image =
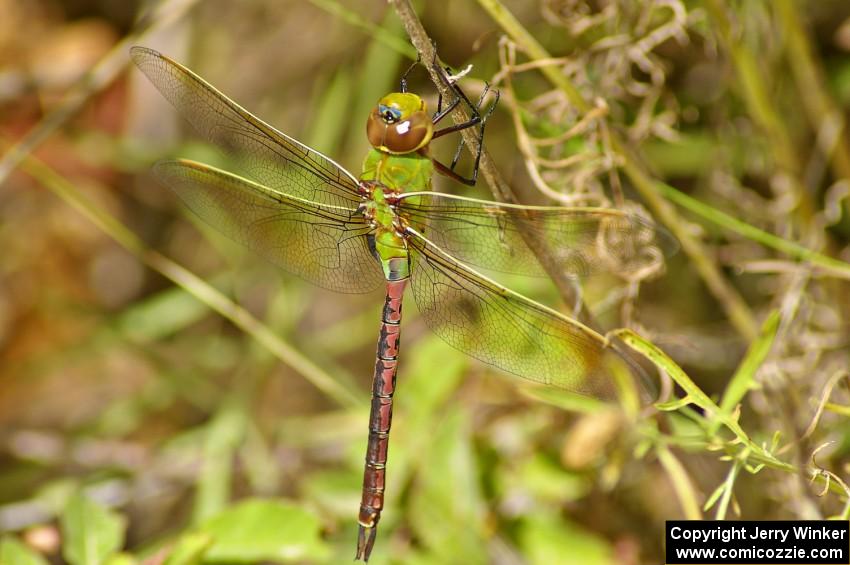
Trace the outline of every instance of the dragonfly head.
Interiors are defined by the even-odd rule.
[[[372,110],[367,121],[367,136],[372,146],[381,151],[394,154],[403,154],[417,151],[429,143],[433,134],[433,123],[428,115],[424,100],[415,94],[409,93],[392,93],[383,97]]]

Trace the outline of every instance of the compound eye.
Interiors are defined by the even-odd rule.
[[[378,112],[384,121],[388,124],[392,124],[397,122],[401,120],[401,111],[397,108],[380,104],[378,106]]]
[[[416,111],[402,119],[402,112],[396,108],[378,104],[371,110],[367,123],[367,136],[371,145],[382,151],[397,154],[404,154],[419,150],[430,142],[433,131],[431,119],[426,112]]]
[[[391,151],[395,153],[405,153],[414,151],[418,149],[428,142],[432,133],[431,122],[427,114],[423,112],[415,112],[408,119],[388,128],[387,129],[384,141],[386,147]]]

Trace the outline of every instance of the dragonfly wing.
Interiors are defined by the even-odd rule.
[[[604,338],[591,329],[504,287],[471,270],[450,257],[430,241],[410,230],[409,244],[413,257],[411,285],[416,303],[429,328],[452,346],[482,361],[532,381],[586,394],[610,396],[612,388],[604,374],[603,357],[606,353]]]
[[[370,252],[366,236],[371,229],[356,211],[312,202],[287,195],[221,170],[193,161],[180,160],[159,162],[153,169],[162,182],[171,187],[196,215],[229,237],[245,245],[284,269],[322,287],[345,293],[367,292],[376,289],[383,281],[381,270]]]
[[[435,244],[463,262],[479,267],[516,274],[537,275],[545,274],[530,246],[542,244],[547,246],[556,265],[562,271],[579,276],[583,276],[605,271],[625,274],[638,271],[665,255],[671,254],[676,248],[675,240],[666,231],[639,216],[612,209],[598,208],[572,208],[511,205],[446,194],[423,192],[402,195],[399,211],[415,225],[425,226],[425,235]]]
[[[245,177],[260,184],[303,199],[336,206],[355,206],[360,200],[357,191],[357,180],[334,161],[270,126],[241,107],[187,68],[153,50],[141,47],[132,47],[131,58],[162,94],[195,129],[208,140],[221,148],[236,161]]]

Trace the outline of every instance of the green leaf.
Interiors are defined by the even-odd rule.
[[[305,142],[308,146],[329,155],[337,153],[342,138],[348,126],[345,121],[339,119],[339,110],[347,105],[353,86],[351,74],[345,67],[338,69],[327,83],[322,85],[323,92],[317,93],[318,105],[312,120],[311,134]]]
[[[214,541],[210,534],[203,532],[193,532],[182,536],[176,543],[166,559],[163,565],[196,565],[200,563],[206,551]]]
[[[103,563],[123,545],[126,522],[122,516],[98,504],[77,491],[69,500],[61,518],[61,525],[63,542],[63,557],[73,565],[98,565]]]
[[[171,335],[209,314],[209,307],[201,302],[196,300],[182,288],[174,287],[156,294],[126,310],[117,320],[117,325],[128,339],[140,344],[147,344]]]
[[[244,414],[233,404],[226,404],[219,411],[207,427],[204,442],[203,463],[198,482],[194,503],[192,522],[197,523],[217,514],[225,508],[230,497],[230,487],[232,479],[235,452],[244,440],[246,423]]]
[[[47,560],[14,537],[7,535],[0,539],[0,564],[5,565],[48,565]]]
[[[745,457],[736,459],[729,472],[726,479],[723,484],[724,488],[722,494],[715,517],[716,520],[725,520],[730,501],[732,496],[735,483],[739,472],[742,466],[746,466]],[[744,450],[745,453],[749,450]]]
[[[541,500],[559,503],[566,501],[574,501],[586,495],[591,486],[586,478],[578,474],[569,472],[542,454],[535,454],[517,464],[517,476],[513,477],[517,484],[522,485],[533,495]]]
[[[530,565],[549,565],[555,563],[562,565],[609,565],[614,563],[613,551],[608,542],[589,531],[584,530],[576,525],[562,520],[555,516],[538,513],[531,514],[523,521],[519,536],[523,554]]]
[[[776,336],[781,317],[779,310],[773,310],[763,323],[758,339],[752,343],[734,376],[727,386],[720,404],[721,411],[730,417],[735,407],[743,398],[747,392],[756,386],[755,379],[755,373],[767,357]],[[712,431],[716,431],[721,424],[717,419],[712,424]]]
[[[620,329],[608,333],[620,339],[629,347],[641,354],[660,369],[664,371],[684,390],[686,399],[695,404],[717,419],[741,440],[746,445],[759,453],[772,457],[752,441],[736,420],[723,412],[691,379],[675,362],[654,344],[629,329]]]
[[[719,485],[712,493],[708,498],[702,507],[703,511],[708,511],[720,498],[724,493],[727,486],[725,482]]]
[[[134,556],[127,553],[119,553],[111,556],[106,561],[105,565],[137,565],[139,562]]]
[[[301,491],[305,499],[318,506],[323,514],[330,514],[348,520],[352,520],[360,502],[362,482],[362,469],[350,469],[346,470],[338,470],[318,471],[305,478]],[[360,447],[359,451],[362,451],[362,445]]]
[[[579,413],[590,414],[605,410],[610,409],[610,405],[600,400],[583,395],[572,393],[566,390],[543,386],[524,386],[519,389],[520,393],[532,399],[546,403],[566,411]]]
[[[488,562],[484,521],[484,501],[478,481],[479,473],[471,444],[468,418],[463,410],[453,405],[438,416],[430,434],[431,442],[420,456],[416,481],[411,494],[410,522],[417,537],[443,564],[448,562],[471,564]]]
[[[253,499],[244,501],[217,515],[201,526],[200,531],[211,536],[214,540],[204,556],[204,562],[248,563],[261,561],[292,562],[321,559],[328,551],[319,536],[320,525],[317,517],[300,507],[286,501]]]

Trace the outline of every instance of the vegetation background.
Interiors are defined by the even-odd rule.
[[[465,1],[416,3],[417,12],[444,62],[458,69],[474,65],[462,85],[475,94],[490,80],[503,94],[489,125],[485,145],[521,202],[616,206],[648,214],[678,237],[681,252],[627,280],[599,276],[586,282],[581,296],[600,329],[631,327],[648,340],[634,346],[664,370],[659,399],[639,411],[533,387],[465,357],[427,331],[409,300],[389,461],[388,496],[373,563],[632,564],[662,562],[664,520],[682,518],[804,519],[848,516],[848,322],[850,147],[844,123],[850,102],[850,4],[844,1],[628,0]],[[193,219],[148,172],[152,162],[179,155],[216,163],[217,153],[200,143],[127,59],[130,44],[151,46],[187,65],[257,115],[357,172],[367,146],[363,128],[368,110],[417,56],[398,13],[404,2],[165,0],[159,3],[76,0],[0,0],[0,386],[0,563],[122,563],[349,562],[353,556],[380,296],[333,295],[282,273]],[[513,288],[569,313],[551,281],[510,278]],[[437,94],[424,71],[411,82],[433,105]],[[491,197],[485,182],[472,192],[441,178],[438,189]]]

